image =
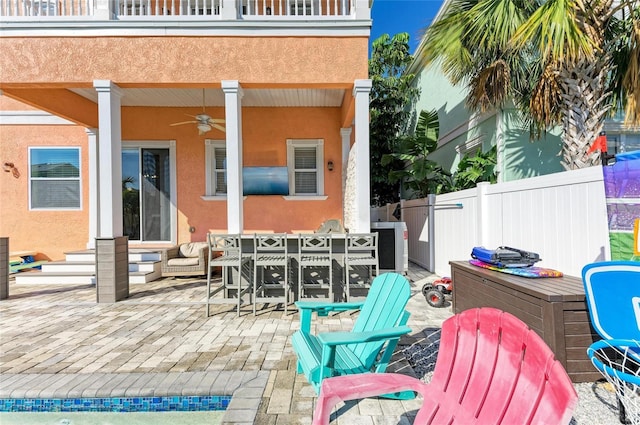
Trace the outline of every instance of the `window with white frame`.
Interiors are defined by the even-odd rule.
[[[320,196],[324,195],[323,150],[323,139],[301,140],[295,140],[289,139],[287,142],[287,163],[289,175],[289,194],[292,196]]]
[[[80,148],[72,147],[30,147],[29,152],[29,189],[30,209],[81,209],[81,204]]]
[[[226,146],[224,141],[218,140],[205,140],[206,172],[206,196],[227,196],[226,172],[227,170],[226,163]]]

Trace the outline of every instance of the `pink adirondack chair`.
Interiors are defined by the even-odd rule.
[[[313,425],[328,425],[332,411],[339,402],[376,396],[394,392],[412,390],[422,395],[424,401],[416,416],[414,424],[569,424],[578,397],[565,370],[542,339],[515,316],[493,308],[480,308],[467,310],[450,318],[443,324],[439,352],[432,380],[427,385],[414,377],[391,373],[378,373],[338,376],[323,380],[313,419]]]

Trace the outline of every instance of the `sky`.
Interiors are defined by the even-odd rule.
[[[407,32],[410,36],[410,46],[412,54],[418,46],[423,30],[430,24],[437,13],[443,1],[444,0],[374,0],[372,10],[372,22],[370,44],[385,32],[391,36],[401,32]]]

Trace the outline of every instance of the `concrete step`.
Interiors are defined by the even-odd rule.
[[[129,262],[142,262],[157,261],[161,261],[161,253],[158,251],[147,249],[140,249],[134,248],[129,250]]]
[[[95,284],[95,250],[85,250],[65,253],[66,261],[55,261],[44,263],[42,270],[35,270],[27,272],[15,273],[16,284]],[[129,253],[129,284],[138,284],[150,282],[160,278],[161,274],[160,252],[143,249],[131,249]]]
[[[161,276],[161,272],[158,268],[158,270],[150,272],[129,272],[129,284],[142,284],[150,282],[159,279]]]
[[[129,262],[136,262],[159,261],[161,260],[161,256],[160,252],[148,249],[142,249],[134,248],[129,250]],[[74,251],[65,253],[65,258],[67,262],[86,262],[95,263],[95,250],[82,250],[78,251]]]
[[[58,284],[78,285],[79,284],[95,284],[95,276],[93,273],[75,272],[53,272],[31,271],[16,274],[14,275],[16,284],[30,284],[35,285]]]
[[[95,274],[91,273],[75,272],[53,272],[32,271],[28,272],[18,273],[14,275],[16,284],[20,284],[45,285],[49,284],[66,285],[91,284],[95,284]],[[129,272],[129,284],[144,284],[156,280],[161,277],[161,272],[159,270],[147,272]]]
[[[95,263],[95,250],[82,250],[78,251],[69,252],[65,253],[65,259],[67,262],[71,262],[75,263],[80,262],[84,262]]]
[[[143,272],[147,273],[151,272],[160,271],[161,267],[161,261],[138,261],[134,262],[129,262],[129,273],[138,272]]]
[[[86,261],[54,261],[41,264],[43,272],[51,272],[62,273],[66,272],[73,273],[95,273],[95,263]],[[160,269],[160,261],[142,261],[138,262],[129,262],[129,272],[154,272]]]
[[[69,261],[53,261],[45,264],[41,269],[43,273],[56,273],[60,274],[65,273],[74,273],[95,274],[95,262],[77,261],[73,262]]]

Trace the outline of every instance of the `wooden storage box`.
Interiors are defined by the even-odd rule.
[[[591,363],[586,353],[587,348],[592,342],[601,339],[591,326],[585,301],[584,287],[580,278],[566,276],[559,278],[525,278],[489,270],[471,265],[467,262],[450,262],[453,282],[453,312],[458,313],[467,309],[478,307],[494,307],[510,313],[519,318],[538,333],[555,353],[556,357],[564,366],[573,382],[594,382],[602,377]]]

